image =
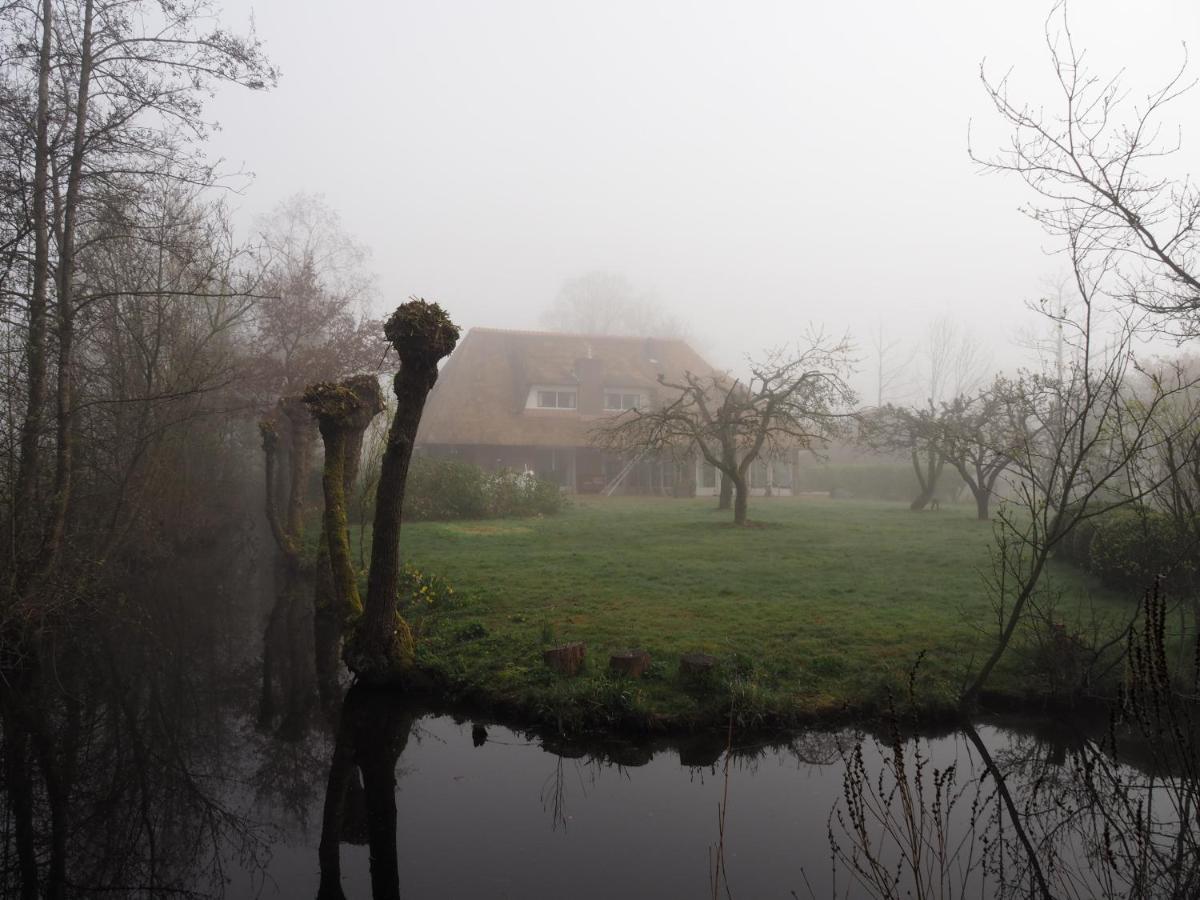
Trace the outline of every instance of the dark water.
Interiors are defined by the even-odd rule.
[[[852,833],[830,817],[836,805],[845,806],[845,763],[864,736],[853,731],[805,733],[780,744],[738,744],[733,748],[726,780],[724,740],[699,740],[673,745],[615,744],[553,749],[500,725],[479,726],[444,715],[417,716],[396,766],[396,846],[400,889],[405,898],[712,897],[713,866],[721,836],[720,810],[725,801],[724,873],[718,896],[749,898],[867,895],[842,860],[834,871],[829,828],[847,853],[854,851]],[[227,897],[316,897],[323,790],[316,790],[288,811],[271,785],[262,783],[251,813],[277,827],[261,865],[230,866]],[[937,776],[955,766],[946,823],[960,836],[989,830],[988,813],[975,802],[977,824],[972,826],[972,801],[997,804],[994,789],[978,779],[984,768],[977,747],[961,733],[906,740],[903,758],[913,765],[923,759],[922,779],[930,800]],[[1082,740],[1063,733],[1048,741],[1031,733],[982,725],[974,731],[993,758],[1005,761],[1010,772],[1028,766],[1068,776],[1067,742]],[[975,851],[954,857],[953,896],[1003,894],[988,883],[986,855],[976,840]],[[370,853],[363,843],[341,843],[342,883],[348,897],[371,897]],[[894,758],[892,745],[866,738],[860,761],[873,782]],[[1069,880],[1087,897],[1088,869],[1076,866]],[[368,734],[382,713],[371,710],[365,726]],[[1015,861],[1010,876],[1019,870],[1019,852],[1008,848]],[[257,752],[276,752],[268,743]]]
[[[501,726],[489,726],[486,743],[474,747],[471,724],[437,716],[420,719],[399,763],[397,797],[400,883],[406,897],[670,897],[705,896],[710,878],[710,853],[719,838],[718,815],[725,782],[722,765],[686,767],[675,750],[663,750],[639,767],[588,758],[564,758]],[[782,748],[731,764],[726,832],[726,860],[738,897],[790,896],[788,890],[804,891],[803,866],[813,869],[819,882],[828,861],[825,819],[841,789],[841,762],[813,764]],[[267,871],[277,884],[262,891],[263,896],[315,896],[318,834],[312,829],[287,846],[277,846]],[[349,896],[370,896],[367,848],[343,845],[344,884]],[[250,896],[252,882],[230,886]]]

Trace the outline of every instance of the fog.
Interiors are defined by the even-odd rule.
[[[1028,195],[1018,181],[980,172],[967,156],[968,128],[985,155],[1009,139],[978,81],[982,61],[995,77],[1012,68],[1015,96],[1052,101],[1053,82],[1043,37],[1048,4],[1037,0],[1002,3],[559,3],[366,4],[356,16],[335,15],[326,3],[270,0],[253,4],[253,20],[284,75],[278,88],[267,93],[222,92],[211,109],[223,127],[213,151],[258,176],[236,201],[243,224],[297,190],[323,193],[348,229],[372,248],[380,312],[411,293],[439,300],[464,325],[530,328],[566,279],[597,269],[621,273],[686,321],[698,347],[717,365],[734,365],[746,354],[788,340],[812,322],[851,332],[861,344],[882,325],[888,335],[913,342],[933,317],[950,314],[991,343],[1000,366],[1021,363],[1020,351],[1007,346],[1025,321],[1024,303],[1045,293],[1044,278],[1066,269],[1038,228],[1017,211]],[[1075,36],[1097,73],[1124,71],[1133,97],[1164,81],[1184,59],[1183,42],[1200,38],[1200,7],[1183,0],[1157,0],[1137,6],[1105,0],[1072,7]],[[1174,105],[1186,148],[1195,146],[1200,116],[1193,102]],[[1175,171],[1188,170],[1191,154],[1174,160]]]
[[[494,2],[332,4],[275,0],[218,9],[218,0],[11,0],[0,4],[0,873],[0,897],[434,897],[683,896],[1200,897],[1200,664],[1200,187],[1194,179],[1200,94],[1185,48],[1200,32],[1196,1],[1124,3],[905,4]]]

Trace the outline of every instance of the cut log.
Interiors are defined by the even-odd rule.
[[[649,666],[651,661],[650,654],[644,650],[637,649],[614,654],[610,658],[610,671],[616,674],[639,679]]]
[[[584,642],[574,642],[545,650],[543,655],[546,665],[560,674],[568,676],[574,676],[582,670],[584,664],[586,651]]]
[[[702,682],[709,678],[715,669],[716,659],[712,656],[702,653],[688,653],[680,657],[679,676],[681,681],[690,682]]]

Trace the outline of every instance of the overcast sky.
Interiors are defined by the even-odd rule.
[[[320,192],[373,253],[381,313],[413,293],[440,301],[463,326],[533,327],[565,279],[596,269],[620,272],[689,322],[698,345],[715,364],[732,365],[745,353],[790,341],[813,323],[852,331],[862,344],[881,322],[891,334],[911,341],[936,316],[950,312],[978,333],[1006,364],[1028,300],[1044,292],[1043,278],[1061,269],[1040,232],[1016,210],[1029,196],[1020,182],[978,172],[967,156],[968,123],[985,150],[1006,139],[978,80],[981,60],[997,75],[1013,67],[1015,92],[1035,100],[1053,98],[1044,40],[1045,0],[924,0],[920,2],[654,2],[650,0],[331,3],[325,0],[230,1],[227,24],[243,28],[251,17],[284,76],[274,92],[222,92],[210,109],[223,128],[213,143],[217,154],[256,173],[256,180],[236,201],[242,224],[296,191]],[[1135,93],[1161,83],[1183,59],[1182,42],[1200,43],[1200,4],[1192,0],[1079,0],[1071,6],[1072,27],[1098,73],[1124,69]],[[1185,175],[1200,157],[1199,91],[1172,109],[1187,151],[1172,163]]]

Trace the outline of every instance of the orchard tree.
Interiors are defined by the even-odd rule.
[[[817,449],[839,433],[855,396],[847,384],[850,348],[846,341],[830,341],[818,334],[794,351],[775,351],[749,364],[749,375],[743,379],[719,372],[705,376],[687,372],[678,382],[659,377],[667,398],[659,407],[628,410],[593,434],[597,444],[628,455],[646,452],[667,453],[684,459],[697,453],[734,486],[734,524],[747,524],[750,469],[760,457]]]
[[[1001,475],[1012,465],[1029,439],[1026,430],[1030,427],[1022,401],[1021,393],[1011,381],[997,376],[989,388],[969,396],[961,396],[943,405],[933,436],[939,443],[941,456],[956,470],[975,500],[978,520],[985,521],[990,518],[990,503]]]
[[[871,448],[885,452],[907,452],[910,456],[920,492],[910,505],[913,510],[923,509],[934,500],[938,483],[947,464],[957,472],[975,500],[978,519],[987,520],[990,515],[990,503],[1001,475],[1012,465],[1024,438],[1027,425],[1014,384],[998,376],[987,389],[961,395],[935,406],[918,407],[888,406],[864,413],[860,419],[860,440]]]
[[[858,441],[875,452],[887,454],[902,454],[908,456],[918,484],[917,494],[909,505],[913,511],[923,510],[937,498],[936,492],[945,468],[946,461],[942,439],[942,424],[938,409],[931,403],[926,406],[905,406],[890,404],[860,413]]]
[[[914,404],[884,404],[860,414],[859,440],[868,447],[881,453],[902,454],[909,457],[918,485],[917,493],[910,505],[913,511],[923,510],[937,499],[937,490],[948,460],[945,454],[944,428],[947,405],[975,389],[987,363],[986,356],[973,336],[962,330],[951,318],[941,317],[930,323],[913,357],[922,399]]]

